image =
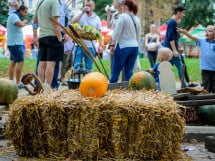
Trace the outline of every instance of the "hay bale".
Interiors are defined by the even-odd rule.
[[[16,100],[10,107],[11,109],[6,129],[6,136],[13,144],[18,155],[25,157],[46,157],[57,158],[55,157],[66,158],[69,156],[74,159],[89,160],[160,160],[177,159],[180,155],[180,144],[182,140],[184,132],[185,122],[183,118],[180,114],[180,106],[174,102],[172,98],[167,94],[148,91],[134,91],[122,90],[108,91],[104,97],[100,98],[89,98],[81,96],[77,90],[66,90],[64,91],[57,91],[46,94],[42,94],[35,96],[24,96]]]

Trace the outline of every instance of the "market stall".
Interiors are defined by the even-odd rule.
[[[0,48],[4,48],[3,49],[5,48],[6,38],[6,34],[7,30],[4,26],[0,24]]]

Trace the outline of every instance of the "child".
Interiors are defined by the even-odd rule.
[[[162,48],[158,50],[158,58],[157,56],[158,61],[160,62],[154,65],[152,70],[153,70],[155,82],[156,82],[156,87],[159,92],[160,90],[159,76],[160,72],[158,70],[158,68],[161,62],[165,61],[169,61],[172,57],[172,55],[173,55],[171,50],[169,48],[163,47]]]
[[[200,64],[202,80],[202,84],[205,90],[206,90],[210,93],[215,93],[215,52],[215,26],[211,25],[209,25],[208,27],[207,25],[206,31],[205,38],[198,38],[190,34],[186,31],[182,29],[178,28],[177,27],[178,32],[180,32],[184,34],[191,39],[195,41],[196,41],[196,45],[200,47],[200,53],[201,51],[200,60]]]

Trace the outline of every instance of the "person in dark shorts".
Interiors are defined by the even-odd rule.
[[[19,88],[23,88],[25,86],[19,82],[21,82],[21,79],[22,69],[24,62],[24,52],[23,48],[24,42],[22,29],[21,28],[27,24],[27,20],[24,20],[24,18],[27,14],[28,8],[25,6],[21,5],[17,11],[17,12],[12,13],[8,18],[7,23],[7,45],[10,52],[10,56],[9,75],[9,79],[12,80],[14,79],[14,72],[16,76],[16,82]]]
[[[64,1],[60,0],[59,0],[60,8],[60,14],[59,21],[62,26],[68,26],[71,21],[71,18],[68,7]],[[63,51],[64,49],[60,48],[62,49],[58,52],[62,52],[62,53],[58,53],[59,56],[58,56],[59,60],[56,61],[56,65],[55,66],[53,79],[51,84],[51,88],[53,88],[58,89],[59,87],[59,81],[58,77],[60,68],[60,63],[62,60],[64,55]],[[40,56],[39,54],[37,58],[36,69],[36,75],[38,75],[38,69],[37,69],[39,64]],[[64,43],[66,43],[68,39],[68,36],[62,32],[61,33],[64,38]],[[40,26],[36,25],[33,24],[34,25],[32,26],[36,28]],[[61,57],[59,54],[63,55]],[[36,81],[35,84],[36,85],[37,85]]]
[[[39,58],[38,75],[41,81],[50,85],[50,87],[54,76],[54,69],[57,61],[62,60],[63,46],[63,44],[61,32],[60,28],[49,19],[52,19],[57,22],[60,15],[60,5],[59,0],[42,0],[37,3],[35,14],[33,21],[34,42],[36,46],[39,46],[39,50],[38,55]],[[38,25],[40,25],[39,39],[38,40],[37,31]]]

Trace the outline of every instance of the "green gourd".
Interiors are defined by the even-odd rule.
[[[145,71],[140,71],[142,72],[138,72],[133,75],[129,81],[129,88],[135,90],[139,90],[143,89],[150,90],[155,90],[156,88],[155,80],[154,79],[150,73]]]
[[[205,106],[200,106],[197,112],[198,117],[201,123],[211,125],[215,125],[215,105],[203,105]]]
[[[18,96],[18,88],[15,82],[11,80],[3,78],[1,78],[0,81],[0,104],[5,105],[7,105],[13,103],[13,102]]]

